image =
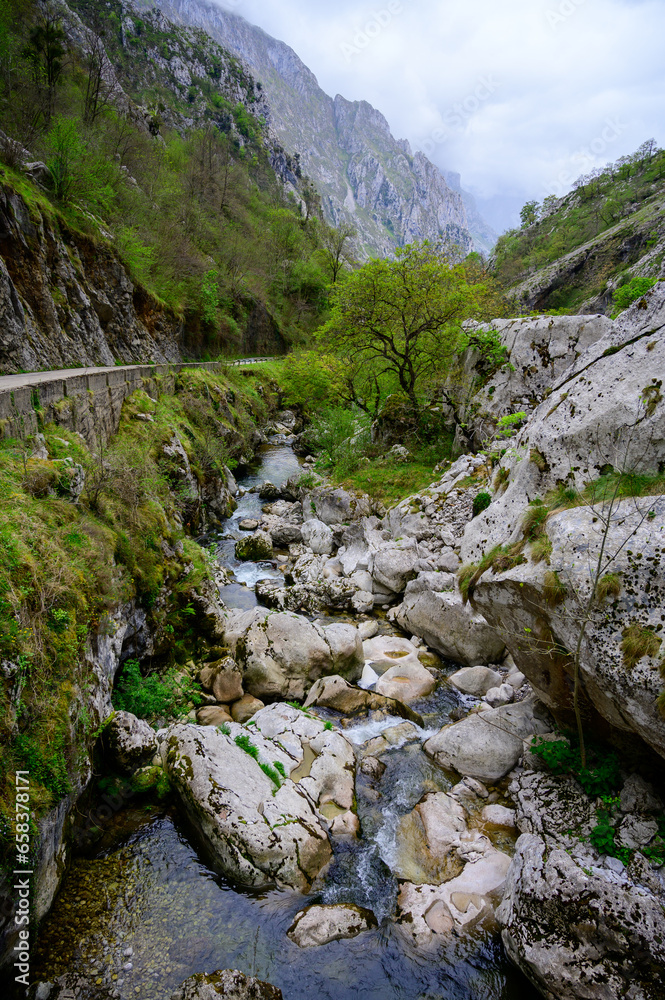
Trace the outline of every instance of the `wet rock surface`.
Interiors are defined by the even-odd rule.
[[[314,905],[297,914],[287,934],[301,948],[317,947],[333,941],[352,938],[377,925],[376,919],[370,911],[351,904],[341,904],[337,905]]]
[[[261,887],[279,884],[306,891],[331,854],[326,822],[318,812],[312,796],[287,775],[304,760],[304,738],[321,734],[323,724],[285,706],[263,709],[265,733],[258,724],[251,735],[236,723],[228,724],[228,735],[218,729],[178,725],[169,729],[165,742],[166,767],[186,816],[202,837],[216,864],[225,874],[243,884]],[[283,709],[278,722],[274,709]],[[281,770],[288,776],[282,779]]]
[[[249,977],[236,970],[226,970],[207,974],[201,974],[190,977],[172,994],[170,1000],[217,1000],[220,996],[233,1000],[282,1000],[282,991],[275,987],[254,977]]]

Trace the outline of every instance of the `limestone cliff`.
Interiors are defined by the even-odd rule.
[[[261,84],[271,108],[270,121],[273,133],[290,153],[299,155],[302,171],[312,178],[321,195],[324,215],[331,224],[350,223],[358,229],[358,242],[369,254],[387,254],[397,245],[424,238],[432,240],[448,238],[467,247],[472,244],[462,193],[452,190],[439,170],[421,153],[413,154],[407,142],[395,140],[383,115],[365,101],[351,102],[338,95],[333,99],[322,91],[315,77],[289,46],[275,39],[237,15],[201,0],[166,0],[160,7],[171,20],[203,29],[227,49],[240,57]],[[138,0],[137,7],[151,8],[151,0]]]

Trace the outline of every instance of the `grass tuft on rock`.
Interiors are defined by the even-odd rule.
[[[623,657],[623,662],[627,669],[632,669],[645,656],[654,657],[659,653],[662,641],[651,628],[644,626],[638,622],[634,622],[625,628],[622,633],[623,637],[620,647]]]

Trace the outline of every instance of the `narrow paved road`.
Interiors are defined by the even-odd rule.
[[[153,367],[149,362],[145,364],[105,367],[96,367],[78,368],[29,373],[23,373],[0,376],[0,391],[17,389],[29,385],[73,377],[100,374],[104,374],[115,371],[131,370],[137,368]],[[264,362],[273,359],[265,357],[263,358],[249,358],[225,363],[236,366],[247,364],[254,364]],[[197,363],[178,363],[182,368],[193,367],[198,367]]]

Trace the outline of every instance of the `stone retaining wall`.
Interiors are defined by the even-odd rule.
[[[211,371],[220,371],[226,364],[219,362],[188,363],[127,366],[85,371],[48,378],[46,373],[26,374],[24,384],[12,387],[19,376],[0,377],[0,436],[22,439],[37,434],[40,423],[54,422],[82,435],[90,447],[101,441],[104,445],[118,430],[123,401],[136,390],[143,389],[151,396],[174,392],[176,375],[187,368],[201,368]],[[4,388],[3,380],[11,384]],[[250,363],[263,359],[252,359]]]

